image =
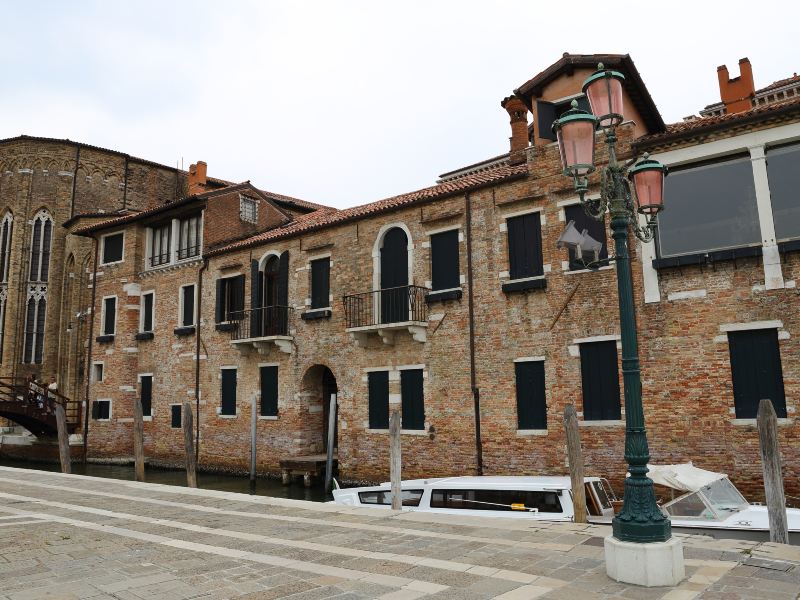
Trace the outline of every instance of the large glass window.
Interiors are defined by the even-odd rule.
[[[359,499],[361,504],[370,505],[390,506],[392,502],[392,494],[391,490],[375,490],[377,491],[359,492]],[[419,506],[424,490],[420,489],[412,490],[401,490],[401,502],[402,506],[410,506],[415,507]]]
[[[150,266],[155,267],[167,264],[171,262],[171,224],[169,223],[151,229]]]
[[[800,144],[796,144],[777,148],[768,149],[766,155],[769,184],[776,236],[778,240],[800,238]]]
[[[741,156],[727,160],[673,169],[665,180],[666,209],[658,216],[658,236],[659,256],[665,257],[706,252],[761,244],[761,237],[752,167],[749,156]]]
[[[474,510],[515,511],[558,513],[563,512],[558,493],[553,491],[507,490],[483,489],[433,489],[431,495],[430,507],[435,508],[440,508]]]
[[[194,215],[194,216],[182,219],[178,223],[179,236],[178,253],[178,260],[186,259],[196,257],[200,254],[201,239],[200,232],[200,215]]]

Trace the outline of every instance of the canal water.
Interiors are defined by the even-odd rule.
[[[285,486],[278,480],[262,478],[256,478],[255,495],[323,502],[327,499],[322,485],[316,485],[310,488],[305,488],[301,481]],[[197,472],[198,488],[250,494],[249,477],[243,476]],[[123,480],[134,480],[134,465],[116,465],[73,462],[72,467],[73,474],[101,477]],[[186,487],[186,474],[181,470],[146,468],[145,477],[146,482]],[[4,466],[47,471],[60,471],[60,466],[56,463],[23,461],[0,457],[0,465]]]

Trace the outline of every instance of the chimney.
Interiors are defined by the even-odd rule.
[[[754,96],[755,90],[752,68],[749,59],[745,57],[739,60],[740,75],[738,77],[731,79],[727,67],[724,65],[717,67],[721,101],[725,105],[727,113],[738,113],[747,111],[752,108],[752,97]]]
[[[203,161],[199,161],[195,164],[191,164],[189,169],[187,185],[189,195],[199,194],[205,191],[207,180],[207,164]]]
[[[527,161],[526,152],[529,143],[528,136],[528,126],[527,119],[528,109],[521,99],[515,96],[509,96],[502,100],[501,105],[509,114],[512,134],[510,138],[510,157],[509,161],[511,165],[523,164]]]

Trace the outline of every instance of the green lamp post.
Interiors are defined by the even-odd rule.
[[[606,211],[610,214],[614,242],[619,301],[626,424],[625,457],[630,475],[625,481],[624,503],[621,511],[612,521],[614,538],[624,542],[667,542],[671,536],[670,522],[656,504],[652,480],[647,476],[649,457],[641,394],[640,368],[628,242],[629,228],[641,241],[652,241],[656,228],[656,216],[663,208],[663,187],[666,167],[646,155],[640,160],[619,164],[616,154],[616,128],[623,120],[623,74],[600,66],[585,82],[582,89],[588,98],[593,115],[577,108],[577,102],[573,101],[572,108],[554,123],[564,174],[572,179],[586,213],[597,220],[604,220]],[[589,174],[595,171],[594,160],[595,131],[599,128],[604,130],[609,162],[601,170],[600,199],[586,199]],[[645,215],[644,223],[639,225],[638,214]]]

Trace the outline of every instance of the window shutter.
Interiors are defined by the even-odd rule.
[[[261,308],[261,297],[262,279],[258,261],[251,259],[251,279],[250,302],[251,311],[250,314],[250,325],[251,337],[260,337],[260,311],[256,309]]]
[[[91,414],[93,420],[96,420],[100,418],[100,402],[96,400],[92,402]]]
[[[424,402],[423,371],[420,369],[408,369],[401,371],[402,425],[402,429],[415,430],[424,430]]]
[[[535,429],[547,429],[546,398],[544,371],[544,361],[515,362],[517,412],[518,420],[518,429],[524,430]]]
[[[389,423],[389,392],[388,371],[377,371],[368,373],[369,403],[369,429],[388,429]]]
[[[552,131],[552,125],[556,118],[556,105],[550,102],[542,101],[536,101],[537,125],[537,134],[539,138],[554,141],[558,138]]]
[[[215,296],[216,300],[215,309],[215,322],[220,323],[225,320],[224,309],[224,279],[221,278],[216,280],[216,292]]]
[[[152,376],[142,376],[140,386],[141,386],[140,395],[143,416],[151,416],[152,412]]]
[[[278,416],[278,366],[265,366],[260,368],[260,381],[261,401],[260,412],[261,416]]]
[[[507,219],[507,229],[510,279],[516,279],[539,276],[543,274],[543,268],[541,248],[541,229],[539,212],[535,212]]]
[[[284,307],[288,306],[288,281],[289,259],[289,252],[285,251],[280,255],[279,262],[279,266],[277,286],[277,305]]]
[[[786,410],[784,386],[778,337],[776,328],[733,332],[729,332],[728,336],[734,399],[736,418],[753,419],[757,417],[758,407],[761,399],[771,399],[778,418],[786,418]]]
[[[107,298],[105,301],[105,309],[104,316],[103,333],[106,335],[114,335],[115,333],[116,298]]]
[[[313,309],[329,307],[330,303],[330,284],[329,280],[330,276],[330,258],[323,258],[311,262],[311,308]]]
[[[192,326],[194,323],[194,285],[187,285],[182,288],[183,298],[183,302],[182,321],[181,325],[185,327]]]
[[[223,369],[221,372],[222,376],[221,389],[221,414],[226,415],[236,415],[236,409],[237,375],[237,369]]]
[[[459,265],[458,229],[431,235],[431,258],[432,290],[440,290],[456,288],[460,286]]]
[[[245,281],[245,275],[238,275],[233,282],[234,286],[233,297],[233,305],[231,308],[232,317],[238,320],[242,318],[244,307]]]
[[[182,405],[171,405],[171,428],[182,428]]]
[[[151,332],[153,329],[153,303],[154,295],[151,293],[143,295],[143,305],[144,313],[142,321],[142,331],[147,332]]]
[[[614,340],[581,344],[580,348],[584,420],[621,420],[620,394],[616,343]]]

